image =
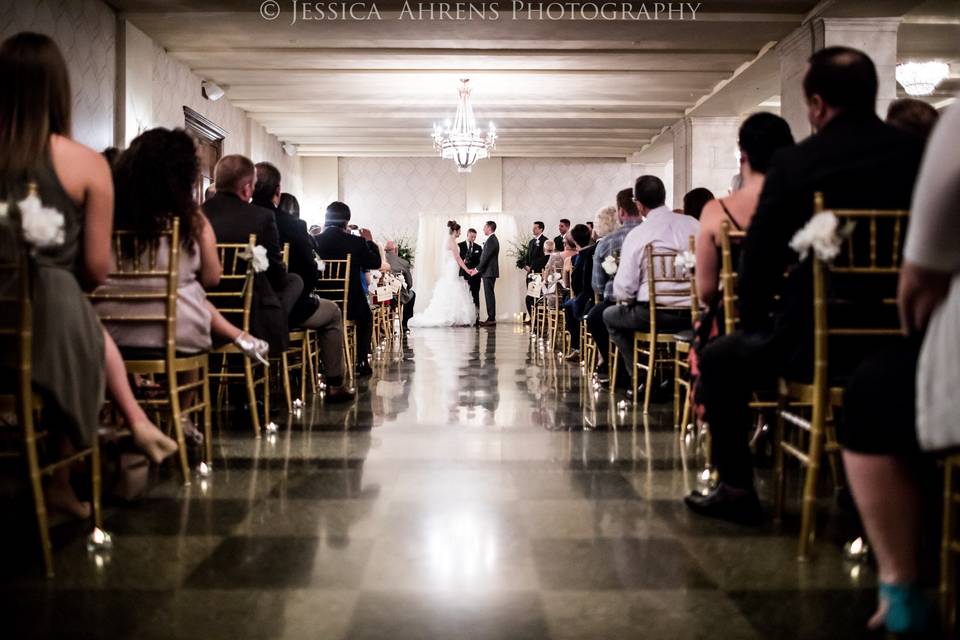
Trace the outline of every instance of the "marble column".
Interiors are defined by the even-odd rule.
[[[781,115],[787,120],[796,139],[801,139],[810,134],[811,128],[807,121],[805,97],[802,85],[807,60],[813,52],[832,46],[846,46],[862,50],[870,56],[877,68],[879,82],[877,106],[878,115],[884,117],[890,102],[896,99],[895,71],[897,55],[897,32],[901,18],[837,18],[819,17],[803,25],[779,42],[776,48],[780,63],[781,95]]]
[[[737,136],[741,119],[737,117],[684,117],[672,126],[674,155],[673,164],[673,205],[676,209],[682,206],[683,196],[692,188],[705,187],[718,197],[726,195],[729,191],[733,177],[738,172],[737,149]]]

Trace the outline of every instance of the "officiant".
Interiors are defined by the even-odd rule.
[[[466,241],[458,243],[460,256],[468,268],[474,269],[479,265],[482,253],[482,246],[477,241],[477,231],[471,227],[467,233],[467,237]],[[477,319],[479,320],[480,308],[480,302],[479,295],[481,283],[481,273],[476,273],[472,276],[466,271],[461,268],[459,272],[461,277],[467,280],[476,310]]]

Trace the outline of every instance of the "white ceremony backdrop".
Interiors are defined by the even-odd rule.
[[[497,225],[496,235],[500,243],[499,263],[500,275],[496,287],[497,312],[498,320],[514,320],[514,314],[520,313],[524,307],[525,284],[524,272],[516,268],[514,259],[507,255],[511,244],[520,234],[516,218],[513,214],[498,212],[480,212],[455,214],[423,213],[419,215],[414,274],[414,287],[417,297],[415,310],[422,311],[429,304],[434,282],[438,279],[440,262],[444,257],[441,253],[447,233],[447,221],[456,220],[462,227],[460,241],[465,240],[468,227],[478,230],[478,242],[484,242],[483,227],[486,221],[493,220]],[[481,319],[486,318],[486,312],[483,293],[481,288]]]

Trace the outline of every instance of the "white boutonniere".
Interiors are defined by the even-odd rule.
[[[615,275],[618,270],[618,261],[616,257],[612,254],[605,257],[601,264],[602,268],[604,272],[611,276]]]
[[[318,270],[320,273],[324,273],[326,265],[324,260],[320,259],[319,257],[315,256],[315,260]]]
[[[21,225],[25,240],[36,248],[43,248],[62,245],[65,239],[65,219],[63,214],[55,208],[43,206],[37,192],[37,186],[31,183],[27,197],[17,203],[21,218]]]
[[[239,256],[250,261],[256,273],[261,273],[267,271],[269,267],[269,261],[267,257],[267,249],[261,245],[251,245]]]
[[[674,263],[676,270],[685,275],[695,272],[696,262],[695,254],[689,250],[686,250],[676,255]]]
[[[850,222],[841,229],[838,229],[839,221],[835,214],[831,211],[823,211],[813,216],[801,229],[796,232],[790,241],[789,245],[800,257],[801,261],[805,260],[811,250],[817,258],[825,262],[832,262],[838,255],[844,241],[852,232],[855,223]]]

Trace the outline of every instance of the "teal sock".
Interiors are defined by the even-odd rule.
[[[887,603],[887,610],[885,618],[885,625],[887,630],[892,633],[913,633],[925,631],[928,623],[930,611],[930,606],[921,589],[915,585],[908,585],[880,583],[879,588],[880,598]]]

